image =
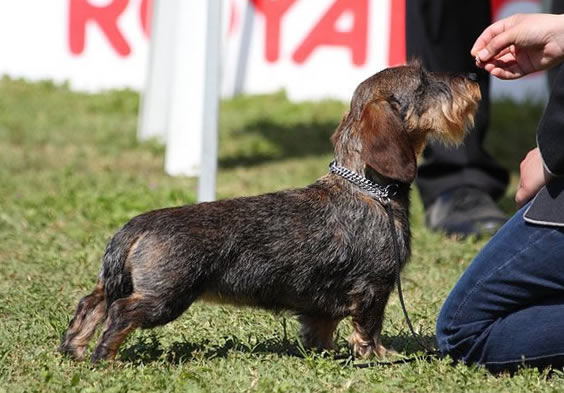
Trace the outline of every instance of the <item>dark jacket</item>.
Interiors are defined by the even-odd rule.
[[[547,225],[564,226],[564,106],[564,64],[558,72],[553,83],[551,95],[537,130],[537,142],[545,168],[553,177],[551,181],[540,190],[529,207],[524,214],[524,219],[530,223]]]

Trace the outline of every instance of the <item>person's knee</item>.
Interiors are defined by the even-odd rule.
[[[452,359],[469,363],[479,362],[481,358],[481,353],[480,349],[488,333],[488,329],[491,324],[491,321],[480,320],[472,318],[472,313],[458,307],[447,299],[440,312],[436,324],[436,338],[439,351],[444,355],[449,355]]]
[[[453,330],[451,326],[452,322],[452,313],[448,309],[447,305],[449,304],[445,303],[442,308],[437,319],[436,326],[436,338],[439,351],[443,354],[448,354],[451,347],[450,343],[454,337]]]

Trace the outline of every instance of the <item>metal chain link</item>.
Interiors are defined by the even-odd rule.
[[[388,203],[390,198],[397,194],[398,185],[394,183],[389,184],[385,186],[375,183],[364,177],[344,167],[338,165],[335,160],[329,164],[330,172],[340,176],[364,190],[372,194],[383,203]]]

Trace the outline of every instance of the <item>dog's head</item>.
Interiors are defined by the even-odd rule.
[[[447,144],[459,144],[463,139],[466,131],[473,126],[474,115],[481,97],[479,86],[473,74],[449,73],[434,73],[426,71],[417,61],[407,65],[386,69],[372,76],[360,84],[354,92],[349,111],[332,137],[337,161],[364,173],[371,168],[381,176],[404,183],[411,183],[416,176],[418,155],[422,152],[428,139],[433,138]]]

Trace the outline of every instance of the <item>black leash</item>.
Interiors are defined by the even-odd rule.
[[[430,348],[423,342],[415,331],[408,314],[403,295],[401,283],[401,260],[397,234],[395,227],[392,208],[389,199],[385,200],[380,200],[386,211],[389,226],[392,237],[392,246],[394,258],[396,262],[396,268],[395,273],[397,290],[400,303],[404,318],[412,336],[416,342],[424,351],[423,356],[412,356],[408,358],[391,361],[373,361],[361,363],[355,363],[350,356],[344,360],[343,366],[349,365],[355,368],[373,368],[379,366],[388,366],[413,362],[419,359],[430,359],[440,354],[440,352]]]
[[[386,366],[413,362],[418,359],[429,359],[440,354],[440,351],[429,348],[420,338],[413,327],[406,307],[401,284],[401,258],[399,249],[398,236],[395,227],[393,214],[390,197],[394,196],[397,189],[397,185],[392,184],[385,187],[379,185],[353,172],[346,168],[338,166],[334,160],[330,165],[331,172],[336,174],[372,193],[385,209],[388,219],[389,228],[392,238],[392,246],[394,259],[396,263],[395,276],[398,295],[404,318],[412,336],[416,342],[424,351],[424,356],[413,356],[405,359],[401,359],[394,361],[374,361],[362,363],[354,363],[350,356],[343,358],[335,357],[336,360],[345,360],[343,365],[350,365],[356,368],[369,368],[379,366]]]
[[[384,204],[388,218],[389,225],[392,236],[392,241],[394,257],[396,262],[396,283],[399,300],[405,320],[412,335],[416,342],[428,353],[439,353],[431,349],[424,343],[416,333],[410,320],[404,299],[401,283],[401,262],[397,234],[395,227],[391,205],[389,201]]]

